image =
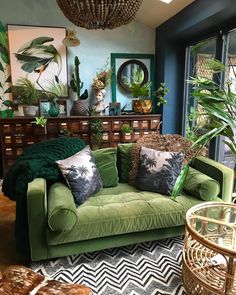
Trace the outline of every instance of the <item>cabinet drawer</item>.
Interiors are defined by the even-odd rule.
[[[111,129],[111,125],[109,121],[104,121],[102,122],[103,126],[103,130],[106,131],[110,131]]]
[[[109,142],[110,141],[110,137],[108,132],[104,132],[102,136],[103,143],[104,142]]]
[[[150,129],[157,129],[157,127],[158,127],[160,123],[160,119],[151,119],[150,122]]]
[[[132,129],[139,129],[140,128],[139,124],[140,125],[138,120],[134,120],[136,121],[132,121],[131,124]]]
[[[122,121],[116,120],[118,121],[113,121],[112,124],[112,131],[117,131],[115,130],[120,131],[121,130],[123,123]]]
[[[136,141],[142,136],[141,132],[137,131],[136,131],[134,132],[133,133],[133,140]]]
[[[143,129],[149,129],[149,120],[143,120],[139,122],[139,126],[141,126],[138,128]]]
[[[69,130],[72,132],[79,132],[80,130],[80,124],[78,123],[70,123],[69,126]]]
[[[89,129],[89,123],[86,119],[86,121],[81,121],[80,124],[80,131],[88,131]]]
[[[80,135],[79,133],[79,138],[80,138],[86,142],[86,144],[89,140],[89,136],[88,133],[81,133]]]
[[[111,141],[118,142],[120,141],[120,132],[115,132],[111,134],[111,138],[112,136]]]

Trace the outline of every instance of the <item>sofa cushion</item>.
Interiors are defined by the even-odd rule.
[[[124,143],[122,144],[118,144],[117,151],[117,163],[119,179],[119,182],[124,183],[124,182],[128,182],[129,178],[129,173],[131,169],[132,165],[131,156],[131,151],[134,144],[132,143]]]
[[[131,152],[132,164],[132,168],[129,174],[129,183],[134,184],[137,176],[139,164],[140,152],[141,146],[154,149],[160,151],[179,152],[184,151],[185,155],[184,164],[187,164],[196,154],[197,151],[199,155],[206,155],[208,150],[204,147],[199,151],[197,147],[191,148],[193,142],[177,134],[163,134],[154,133],[141,136],[134,145]]]
[[[102,179],[103,187],[112,187],[117,186],[119,178],[118,177],[118,173],[117,166],[116,161],[117,163],[117,148],[102,148],[104,149],[100,149],[93,151],[92,150],[93,157],[94,155],[95,162],[100,174]]]
[[[185,181],[183,189],[185,192],[189,194],[205,201],[211,201],[217,197],[219,195],[220,191],[220,186],[218,182],[212,178],[206,175],[191,167],[189,167],[189,170],[186,178]]]
[[[102,182],[100,174],[96,166],[95,161],[89,146],[86,146],[85,148],[67,159],[56,161],[72,192],[74,199],[75,203],[78,205],[82,204],[86,199],[102,188]]]
[[[177,178],[179,175],[182,167],[182,163],[184,158],[184,152],[176,152],[156,151],[156,150],[144,147],[141,147],[140,156],[140,160],[138,174],[136,180],[136,187],[144,190],[156,192],[166,195],[171,195],[171,193]]]
[[[76,224],[71,231],[63,233],[56,233],[50,230],[47,231],[47,238],[48,244],[53,245],[61,244],[78,241],[128,233],[144,231],[161,228],[172,227],[177,227],[184,224],[186,211],[193,206],[202,202],[204,202],[194,197],[183,194],[174,201],[169,198],[157,193],[141,191],[125,183],[119,183],[117,187],[109,188],[105,188],[97,193],[77,208],[77,213],[78,219]],[[215,201],[219,201],[222,199],[216,198]]]
[[[70,231],[77,222],[77,211],[72,194],[69,188],[65,184],[61,183],[54,183],[50,188],[48,194],[48,225],[52,231]]]

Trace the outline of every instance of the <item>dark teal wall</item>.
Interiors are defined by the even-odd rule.
[[[199,39],[207,37],[216,32],[227,27],[236,28],[236,0],[196,0],[195,2],[187,7],[175,16],[156,29],[156,71],[157,85],[164,81],[170,89],[170,91],[167,97],[168,103],[162,108],[163,118],[162,133],[181,133],[181,121],[183,102],[184,70],[185,56],[185,50],[186,44]]]

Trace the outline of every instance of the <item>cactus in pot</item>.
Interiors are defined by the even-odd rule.
[[[79,56],[75,56],[74,61],[74,73],[72,73],[72,78],[70,82],[70,85],[74,93],[75,91],[77,95],[77,99],[78,100],[74,101],[73,110],[72,110],[74,115],[87,115],[88,111],[88,102],[87,97],[88,99],[88,92],[86,88],[82,95],[81,94],[81,90],[83,87],[83,83],[80,78],[80,74],[79,69],[80,61],[78,57]]]

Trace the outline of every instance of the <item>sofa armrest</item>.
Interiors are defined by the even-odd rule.
[[[205,174],[219,182],[221,189],[219,197],[225,202],[232,202],[232,195],[234,180],[234,171],[226,166],[213,160],[206,157],[199,156],[192,162],[191,166],[201,172]]]
[[[30,244],[31,258],[34,262],[34,258],[37,257],[37,260],[43,259],[47,259],[47,247],[46,238],[47,216],[47,197],[46,180],[42,178],[37,178],[28,184],[27,199],[27,211],[28,215],[29,235]]]

